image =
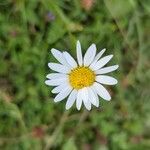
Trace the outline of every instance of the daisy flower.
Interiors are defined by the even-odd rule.
[[[114,78],[103,74],[111,72],[115,70],[120,66],[116,65],[111,66],[107,67],[103,67],[112,59],[113,55],[109,55],[101,58],[106,49],[101,50],[97,55],[96,52],[96,45],[92,44],[87,50],[83,58],[81,48],[81,46],[79,41],[77,41],[76,49],[77,57],[77,63],[75,60],[68,52],[61,52],[53,48],[52,47],[51,52],[55,58],[56,58],[59,63],[51,63],[53,62],[48,63],[49,68],[57,73],[51,73],[46,76],[49,79],[45,81],[46,85],[52,86],[56,86],[55,87],[51,92],[58,95],[54,98],[54,102],[58,102],[61,101],[67,97],[66,108],[67,110],[72,107],[72,106],[76,101],[76,106],[79,111],[81,108],[82,103],[83,103],[87,110],[91,110],[91,106],[92,104],[97,107],[99,107],[99,97],[103,98],[105,100],[110,101],[111,97],[109,93],[103,85],[113,85],[117,84],[117,80]]]

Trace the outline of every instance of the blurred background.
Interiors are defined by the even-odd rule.
[[[150,1],[146,0],[50,0],[0,0],[0,150],[48,150],[52,149],[61,150],[139,150],[150,150],[150,49]],[[96,43],[99,52],[102,48],[107,48],[106,54],[114,54],[114,57],[108,65],[119,64],[120,66],[119,70],[111,74],[118,79],[119,83],[113,87],[107,87],[112,96],[112,102],[107,102],[100,99],[101,108],[94,108],[89,112],[84,108],[80,111],[76,110],[75,106],[68,111],[65,110],[65,106],[66,100],[56,104],[53,101],[54,96],[51,92],[51,87],[46,86],[44,83],[46,76],[50,71],[47,65],[48,61],[56,61],[50,53],[50,49],[54,47],[61,50],[66,50],[76,57],[75,47],[77,40],[80,40],[84,53],[91,43]]]

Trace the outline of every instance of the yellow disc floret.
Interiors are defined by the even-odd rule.
[[[81,89],[81,88],[90,86],[94,83],[95,79],[95,74],[90,68],[86,67],[78,67],[74,69],[70,72],[69,77],[69,81],[72,87],[76,89]]]

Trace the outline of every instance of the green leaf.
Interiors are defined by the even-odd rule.
[[[123,17],[127,17],[125,16],[133,10],[133,8],[130,2],[128,1],[130,0],[105,0],[105,2],[106,6],[111,13],[112,13],[113,17],[118,18]]]
[[[47,37],[47,40],[49,44],[53,44],[54,43],[58,40],[62,38],[67,31],[65,26],[63,22],[60,20],[58,19],[52,23],[51,26],[49,26],[47,33],[48,31],[47,35],[48,33]]]
[[[62,149],[65,150],[77,150],[77,148],[75,144],[74,138],[69,138],[71,139],[67,139],[69,140],[64,144]]]

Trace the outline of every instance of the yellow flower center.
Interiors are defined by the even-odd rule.
[[[78,67],[74,69],[73,69],[69,75],[69,80],[72,87],[76,89],[81,89],[81,88],[90,86],[94,83],[95,79],[95,74],[90,68],[86,67]]]

